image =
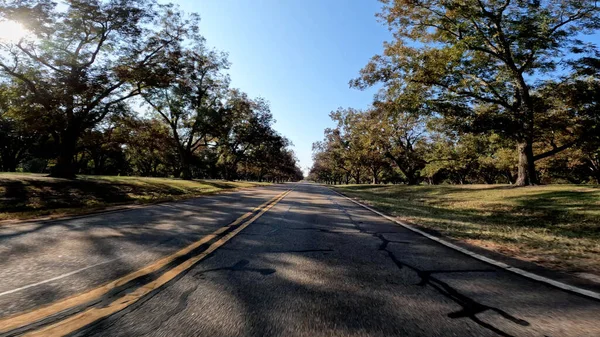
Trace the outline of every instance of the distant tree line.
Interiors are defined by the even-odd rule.
[[[199,18],[195,13],[187,15],[172,4],[159,4],[152,0],[80,0],[57,3],[50,0],[0,0],[0,20],[10,20],[21,23],[31,34],[17,41],[0,41],[0,171],[49,172],[53,177],[73,178],[78,174],[100,174],[180,177],[184,179],[203,178],[244,179],[280,181],[302,179],[302,174],[288,140],[272,129],[273,119],[268,102],[261,98],[253,98],[229,85],[227,55],[208,48],[198,28]]]
[[[376,56],[362,69],[358,78],[350,82],[351,86],[362,89],[375,85],[382,85],[371,107],[363,110],[341,108],[330,115],[338,126],[326,130],[324,140],[313,145],[314,163],[310,173],[310,179],[330,183],[456,183],[509,183],[521,186],[553,182],[600,183],[600,54],[595,45],[581,40],[582,35],[594,33],[600,28],[600,9],[595,1],[565,0],[478,0],[449,1],[382,0],[383,8],[379,16],[393,34],[393,41],[385,43],[383,54]]]

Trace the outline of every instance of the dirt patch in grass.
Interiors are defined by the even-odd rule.
[[[152,203],[184,199],[231,189],[251,187],[265,184],[249,182],[239,182],[212,180],[200,180],[186,181],[178,179],[133,177],[97,176],[81,176],[74,180],[51,178],[43,175],[29,174],[14,174],[0,173],[0,221],[4,220],[27,219],[41,217],[56,217],[83,214],[118,205]]]
[[[354,185],[335,187],[350,197],[357,197],[385,212],[449,237],[558,270],[570,272],[590,272],[600,274],[600,186],[556,185],[517,188],[507,185],[426,186]]]

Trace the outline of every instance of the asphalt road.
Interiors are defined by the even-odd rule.
[[[291,187],[290,193],[204,259],[170,281],[114,314],[107,315],[73,334],[89,336],[555,336],[600,336],[600,302],[550,287],[496,268],[428,240],[360,207],[322,186],[307,184],[286,185],[213,196],[193,200],[46,224],[19,225],[0,229],[0,318],[37,308],[85,291],[137,270],[194,242],[224,226]],[[65,314],[51,319],[48,324],[67,318]],[[138,281],[132,288],[149,282],[152,278]],[[92,304],[97,309],[107,304],[103,301]],[[115,298],[133,290],[110,294]]]

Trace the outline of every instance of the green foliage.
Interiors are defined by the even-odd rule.
[[[326,139],[316,149],[312,179],[338,183],[336,170],[344,160],[338,159],[360,156],[356,147],[341,147],[329,135],[341,134],[346,139],[360,138],[369,139],[365,145],[366,153],[383,160],[384,182],[398,182],[396,175],[400,171],[404,183],[510,183],[528,185],[540,182],[567,182],[583,183],[599,180],[600,111],[598,107],[600,63],[596,46],[579,41],[579,35],[594,33],[600,26],[600,7],[593,1],[564,0],[516,1],[505,0],[425,1],[401,0],[382,0],[383,6],[379,16],[393,34],[393,40],[384,44],[384,53],[373,57],[350,85],[362,89],[379,83],[384,85],[369,111],[358,113],[367,125],[353,136],[339,124],[338,129],[326,131]]]
[[[18,41],[0,41],[0,170],[22,170],[49,171],[55,177],[74,178],[76,174],[100,174],[158,176],[171,176],[185,178],[267,179],[275,181],[298,180],[303,177],[288,141],[272,129],[273,122],[268,103],[263,99],[252,99],[239,90],[230,89],[227,71],[229,64],[225,53],[208,49],[199,31],[197,14],[183,14],[174,4],[160,4],[153,0],[132,1],[120,0],[88,0],[68,1],[60,4],[47,0],[0,1],[0,20],[16,20],[29,30],[30,35]],[[144,117],[137,108],[141,105],[150,113]]]
[[[565,129],[561,127],[567,122],[580,122],[578,113],[571,114],[570,118],[556,118],[553,107],[548,105],[552,91],[538,89],[533,79],[543,77],[552,77],[560,64],[566,64],[568,53],[592,52],[596,46],[585,45],[577,39],[578,34],[594,32],[600,25],[600,9],[594,1],[564,0],[520,1],[492,0],[438,1],[383,0],[384,6],[380,16],[394,34],[394,41],[386,44],[384,53],[374,57],[351,84],[361,89],[382,81],[389,91],[428,92],[430,101],[429,107],[445,118],[445,122],[455,131],[473,133],[498,133],[516,142],[519,162],[517,185],[537,184],[535,161],[553,155],[574,145],[581,136],[576,128]],[[534,145],[548,141],[540,131],[562,133],[561,143]]]
[[[36,120],[53,138],[58,147],[58,157],[52,173],[57,176],[73,177],[73,161],[78,141],[84,132],[95,127],[107,116],[121,110],[124,102],[140,93],[140,88],[148,84],[143,69],[156,62],[160,51],[173,40],[159,39],[160,31],[150,31],[147,27],[163,13],[152,1],[131,2],[120,0],[103,1],[87,0],[66,3],[64,8],[58,8],[57,4],[46,1],[16,1],[3,5],[3,19],[21,19],[29,29],[33,37],[14,42],[0,41],[0,69],[3,77],[20,85],[30,105],[37,108],[24,111],[32,120]]]

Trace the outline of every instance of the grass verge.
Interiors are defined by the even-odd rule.
[[[79,176],[77,180],[58,179],[36,174],[26,174],[0,173],[0,221],[46,217],[54,218],[63,216],[84,214],[104,209],[111,206],[130,204],[144,204],[185,199],[227,190],[265,185],[264,183],[212,180],[199,180],[187,181],[178,179],[162,178],[130,177],[106,176]]]
[[[381,185],[347,185],[334,187],[339,191],[349,196],[358,198],[386,213],[393,215],[404,221],[419,225],[427,230],[510,256],[542,265],[549,268],[573,273],[586,272],[600,274],[600,186],[555,185],[515,188],[508,185],[421,186]]]

